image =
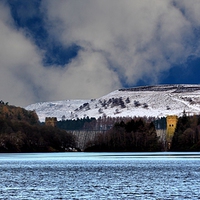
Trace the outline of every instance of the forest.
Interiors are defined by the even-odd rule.
[[[173,151],[200,151],[200,117],[199,115],[187,116],[184,112],[183,116],[178,118],[177,126],[172,140],[172,145],[170,150]]]
[[[90,125],[88,128],[87,124],[92,124],[93,121],[97,121],[96,120],[95,118],[91,118],[87,117],[88,118],[78,119],[80,118],[73,120],[62,120],[57,122],[57,127],[61,129],[68,130],[87,130],[85,129],[90,128]]]
[[[151,151],[165,151],[165,144],[161,143],[156,135],[155,125],[154,127],[155,118],[149,118],[145,117],[141,118],[133,117],[135,118],[125,117],[119,117],[113,118],[104,116],[97,119],[93,118],[89,119],[89,118],[73,120],[64,120],[57,123],[63,124],[63,127],[71,127],[70,124],[71,122],[77,128],[76,124],[81,124],[78,130],[94,130],[105,131],[99,134],[97,138],[89,143],[87,145],[86,151],[132,151],[136,152]],[[183,116],[179,117],[173,139],[170,151],[200,151],[200,115],[187,116],[184,112]],[[60,125],[58,127],[62,128]]]
[[[47,126],[39,122],[37,114],[33,111],[28,111],[22,108],[9,105],[0,100],[0,152],[43,152],[62,151],[66,151],[70,148],[76,148],[76,137],[67,132],[67,130],[90,130],[100,131],[100,132],[94,141],[88,142],[87,147],[84,151],[113,152],[141,152],[164,151],[163,143],[160,142],[156,134],[154,123],[155,118],[149,118],[145,117],[141,118],[119,117],[114,118],[103,116],[97,119],[93,118],[88,118],[72,120],[63,120],[57,122],[57,128]],[[200,115],[188,116],[184,113],[178,120],[175,132],[173,137],[170,151],[200,151]]]
[[[45,126],[40,124],[38,118],[37,114],[33,111],[28,111],[22,108],[8,105],[1,102],[0,105],[0,152],[45,152],[60,151],[64,151],[70,147],[75,147],[75,138],[71,135],[67,133],[63,130],[57,128]]]
[[[151,122],[147,122],[143,119],[141,118],[137,118],[129,121],[125,123],[124,121],[119,122],[114,124],[114,126],[109,130],[104,133],[98,135],[98,136],[95,140],[88,143],[88,147],[84,150],[86,151],[109,152],[144,152],[161,151],[162,149],[162,145],[158,140],[154,124]]]
[[[139,119],[136,117],[111,117],[104,115],[103,116],[96,119],[97,118],[90,118],[88,117],[79,119],[79,118],[71,120],[62,120],[57,122],[57,127],[61,129],[68,130],[81,130],[98,131],[105,131],[109,130],[117,123],[119,123],[123,121],[125,123],[133,119],[134,120]],[[143,117],[142,119],[147,122],[151,122],[151,121],[155,120],[155,118],[151,118]]]

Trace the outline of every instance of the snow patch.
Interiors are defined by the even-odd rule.
[[[88,117],[93,117],[97,118],[105,116],[116,117],[132,117],[137,116],[141,117],[145,116],[150,117],[161,117],[169,115],[175,115],[180,116],[185,111],[190,114],[200,114],[200,85],[161,85],[159,86],[154,86],[138,87],[127,89],[122,89],[114,91],[102,97],[97,99],[85,100],[71,100],[48,102],[42,102],[33,104],[26,107],[27,110],[35,110],[38,115],[40,121],[43,122],[45,119],[45,117],[57,117],[58,120],[67,119],[74,119]]]

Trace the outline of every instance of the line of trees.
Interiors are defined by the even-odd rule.
[[[80,118],[73,120],[67,120],[69,119],[60,121],[57,122],[57,127],[61,129],[68,130],[85,130],[91,126],[88,126],[88,124],[94,124],[91,122],[96,121],[96,119],[94,118],[85,117],[87,118],[79,119]]]
[[[133,117],[107,117],[105,114],[104,116],[97,118],[99,119],[94,118],[90,118],[88,117],[79,119],[69,120],[62,120],[57,122],[57,127],[58,127],[65,130],[81,130],[98,131],[106,131],[111,129],[116,123],[120,123],[122,120],[125,124],[126,123],[133,119],[135,120],[139,119],[137,117],[131,118]],[[143,117],[143,120],[147,122],[151,122],[151,121],[155,120],[155,118],[151,118]]]
[[[172,140],[171,151],[200,151],[200,116],[198,115],[190,116],[186,116],[185,112],[182,117],[179,117],[177,124],[177,126]]]
[[[153,123],[152,122],[148,122],[141,118],[137,119],[133,119],[125,123],[124,121],[115,124],[112,129],[108,131],[105,133],[99,134],[97,138],[93,141],[89,142],[85,151],[112,152],[141,152],[150,151],[148,152],[156,151],[160,151],[162,150],[162,146],[157,137],[155,127]]]
[[[8,105],[1,101],[0,106],[0,152],[39,152],[60,151],[64,151],[70,147],[74,148],[76,145],[75,137],[72,135],[67,133],[66,130],[102,130],[105,132],[98,135],[95,140],[88,143],[85,151],[89,151],[128,152],[142,152],[161,151],[164,149],[161,143],[159,142],[153,122],[155,118],[141,118],[119,117],[113,118],[104,116],[97,119],[93,118],[88,118],[73,120],[65,120],[58,122],[58,128],[50,127],[42,125],[39,122],[37,114],[33,111],[28,111],[22,108]],[[184,113],[183,117],[179,117],[174,135],[172,140],[171,151],[200,151],[200,116],[196,115],[192,116],[188,116]]]
[[[8,105],[8,102],[4,102],[3,100],[0,100],[0,104],[7,105]]]
[[[88,143],[85,151],[114,151],[120,151],[125,152],[130,151],[134,152],[155,151],[162,151],[165,149],[162,143],[158,141],[158,138],[156,134],[155,125],[153,124],[154,118],[128,118],[130,117],[124,118],[113,118],[104,116],[98,119],[94,119],[85,123],[82,129],[89,130],[105,130],[105,132],[98,135],[95,140]],[[200,151],[200,115],[188,116],[184,113],[182,117],[179,117],[174,135],[172,140],[171,151]]]

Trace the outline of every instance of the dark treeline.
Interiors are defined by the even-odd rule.
[[[131,118],[133,117],[107,117],[105,114],[104,116],[97,118],[99,119],[94,118],[90,118],[88,117],[81,119],[78,118],[73,120],[66,120],[58,121],[57,123],[57,127],[61,129],[68,130],[85,130],[94,131],[106,131],[111,129],[114,125],[114,124],[119,123],[122,121],[125,123],[133,119],[138,119],[137,117]],[[143,120],[147,122],[153,121],[154,119],[155,118],[150,118],[144,117]]]
[[[160,151],[162,150],[162,146],[158,141],[154,124],[152,122],[148,122],[145,120],[141,118],[136,118],[124,123],[123,121],[120,122],[115,124],[112,129],[111,129],[105,133],[99,134],[95,141],[88,143],[88,149],[87,147],[85,151],[111,152],[145,152],[150,151],[148,152],[156,151]]]
[[[178,119],[177,125],[172,142],[171,151],[200,151],[200,116],[195,115],[193,116],[186,116],[184,113],[183,116]]]
[[[0,104],[0,152],[38,152],[61,151],[65,151],[66,148],[75,146],[75,138],[71,135],[66,133],[66,131],[51,127],[45,126],[41,126],[38,120],[38,117],[35,112],[26,110],[22,108],[13,106],[9,106],[4,104]]]
[[[69,119],[60,121],[57,122],[57,127],[61,129],[68,130],[84,130],[90,127],[87,127],[87,124],[93,124],[92,122],[97,120],[95,118],[91,118],[87,117],[88,118],[78,119],[80,118],[73,120],[67,120]]]
[[[164,148],[158,140],[154,124],[153,125],[154,118],[145,118],[115,117],[117,118],[103,116],[97,119],[93,118],[88,118],[73,120],[62,120],[57,123],[58,128],[51,127],[39,124],[38,115],[33,111],[28,111],[22,108],[8,105],[8,104],[1,101],[0,104],[0,152],[39,152],[60,151],[64,151],[70,147],[76,147],[76,139],[72,135],[67,133],[66,130],[87,130],[104,131],[100,134],[94,140],[87,144],[86,151],[117,152],[141,152],[162,151]],[[177,126],[172,140],[171,151],[200,151],[200,116],[188,116],[184,115],[178,119]]]

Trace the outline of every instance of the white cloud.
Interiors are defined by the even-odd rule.
[[[189,1],[185,0],[174,0],[176,6],[177,4],[177,8],[179,8],[183,13],[189,21],[191,21],[194,26],[200,26],[200,20],[199,22],[200,14],[200,5],[199,0],[193,0]]]
[[[31,91],[27,91],[27,85],[23,84],[23,80],[19,79],[18,75],[26,73],[25,71],[29,71],[34,69],[28,67],[33,67],[35,63],[38,63],[38,56],[34,48],[34,45],[28,40],[24,37],[22,32],[15,30],[10,14],[9,9],[4,4],[0,4],[0,41],[1,45],[0,50],[0,86],[1,98],[6,101],[19,104],[27,103],[35,99]],[[28,77],[23,77],[26,78]]]
[[[46,27],[49,34],[66,47],[75,44],[81,47],[76,57],[68,64],[64,66],[54,66],[44,67],[42,61],[44,57],[44,52],[38,48],[32,39],[28,37],[27,30],[18,29],[14,25],[8,6],[0,2],[0,93],[3,100],[8,101],[12,104],[25,105],[38,101],[60,100],[71,98],[96,98],[120,87],[124,83],[130,85],[134,85],[138,80],[143,79],[154,84],[160,82],[160,74],[169,69],[175,64],[179,64],[184,63],[188,56],[199,53],[199,45],[194,46],[193,42],[195,38],[194,29],[199,27],[200,10],[198,1],[174,0],[150,0],[123,0],[103,0],[99,1],[95,0],[70,0],[66,1],[58,0],[54,1],[50,0],[43,0],[41,9],[45,17]]]
[[[8,102],[12,104],[23,106],[38,101],[44,100],[48,100],[51,96],[51,86],[50,79],[53,74],[49,72],[50,70],[45,69],[42,65],[42,58],[43,52],[38,49],[31,39],[26,37],[26,33],[22,30],[15,27],[8,8],[9,7],[2,3],[0,5],[0,65],[0,89],[1,99]]]
[[[112,65],[113,70],[118,71],[118,76],[127,81],[128,84],[134,84],[143,77],[149,76],[153,84],[159,82],[159,74],[164,71],[169,69],[173,64],[182,63],[186,60],[189,55],[193,53],[192,47],[188,43],[188,39],[194,37],[192,30],[193,23],[187,18],[196,19],[199,14],[200,8],[196,7],[195,15],[192,11],[194,7],[185,2],[179,1],[180,6],[190,7],[188,17],[184,16],[180,9],[176,6],[172,0],[162,1],[158,0],[146,1],[137,0],[131,1],[132,0],[119,1],[113,0],[105,1],[107,0],[97,1],[93,0],[75,1],[71,0],[67,1],[47,1],[43,5],[46,9],[48,16],[47,21],[49,25],[54,26],[49,30],[53,36],[67,46],[74,43],[78,44],[87,51],[94,52],[99,51]],[[196,1],[193,5],[199,5]]]
[[[55,66],[44,67],[42,61],[44,52],[38,48],[31,39],[27,37],[28,33],[23,30],[15,27],[7,5],[0,3],[0,44],[1,42],[0,51],[0,87],[1,99],[12,104],[24,106],[34,102],[54,100],[60,100],[70,98],[95,98],[107,93],[120,86],[116,73],[106,67],[106,59],[98,52],[90,54],[90,51],[80,51],[76,60],[73,60],[66,68]]]
[[[115,88],[120,88],[120,83],[118,79],[117,74],[111,70],[107,66],[107,62],[103,56],[100,53],[96,52],[84,51],[80,51],[76,59],[71,62],[65,69],[64,74],[62,68],[60,72],[60,78],[56,79],[61,81],[57,82],[59,94],[62,94],[62,98],[66,98],[66,94],[62,92],[65,91],[70,97],[75,99],[78,98],[84,98],[84,99],[100,97],[100,95],[106,94],[110,91]]]

